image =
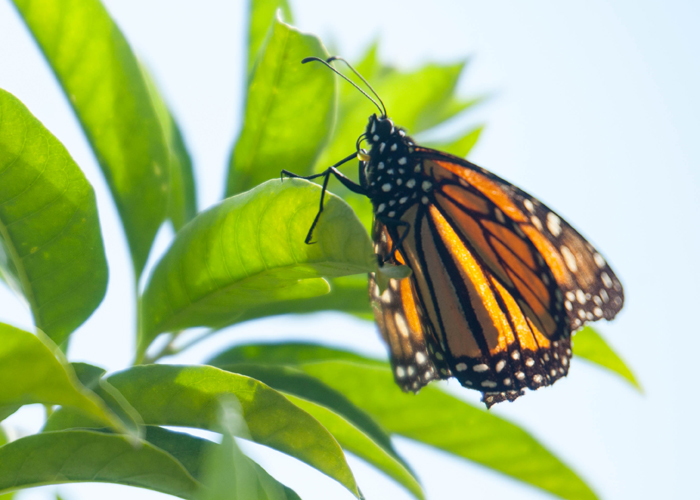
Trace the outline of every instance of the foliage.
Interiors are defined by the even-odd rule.
[[[327,200],[311,246],[303,243],[318,206],[321,187],[305,180],[278,180],[281,166],[302,174],[311,174],[349,153],[368,116],[366,101],[348,85],[336,90],[336,78],[323,68],[299,63],[306,56],[329,56],[320,40],[282,21],[292,17],[285,0],[256,0],[249,10],[247,94],[242,131],[231,153],[226,199],[206,212],[197,213],[192,162],[179,129],[158,89],[99,0],[13,0],[63,88],[98,159],[121,218],[136,276],[140,277],[158,228],[169,219],[178,233],[139,294],[136,364],[112,375],[93,365],[68,362],[62,352],[72,333],[95,311],[104,296],[108,272],[93,189],[63,146],[14,96],[0,89],[0,277],[30,308],[37,330],[35,334],[0,323],[0,420],[24,405],[38,403],[50,409],[43,432],[8,441],[0,429],[0,496],[30,486],[86,481],[101,481],[143,487],[185,498],[297,499],[297,494],[274,479],[237,448],[235,435],[292,455],[334,479],[359,499],[361,494],[344,452],[353,453],[397,482],[419,500],[425,496],[415,473],[393,446],[392,436],[400,435],[473,462],[565,499],[597,498],[584,480],[522,428],[431,386],[415,397],[402,394],[393,382],[388,363],[319,344],[252,344],[234,347],[212,357],[208,366],[173,366],[157,362],[174,351],[173,341],[188,328],[209,327],[213,331],[262,316],[335,310],[367,319],[370,315],[365,274],[377,265],[366,229],[371,219],[369,203],[339,187]],[[416,132],[433,128],[480,101],[456,97],[455,88],[466,64],[429,65],[406,73],[380,63],[375,44],[357,66],[376,86],[396,120]],[[575,352],[638,386],[631,372],[598,334],[587,328],[576,336]],[[465,156],[483,129],[477,126],[441,143],[440,148]],[[210,429],[224,435],[221,444],[163,427]],[[154,353],[152,343],[160,333],[168,336],[166,347]]]

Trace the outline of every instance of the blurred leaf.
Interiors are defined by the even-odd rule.
[[[191,159],[186,147],[180,130],[176,122],[150,74],[142,64],[141,69],[155,109],[163,131],[168,148],[170,172],[170,186],[167,213],[172,222],[176,232],[196,215],[197,209],[195,179]]]
[[[407,466],[395,456],[389,453],[375,441],[340,415],[321,405],[292,396],[287,396],[291,401],[309,413],[322,423],[340,443],[343,448],[357,456],[395,480],[399,484],[405,488],[417,499],[424,500],[424,495],[420,483]]]
[[[293,21],[291,10],[286,0],[248,0],[249,17],[248,24],[248,52],[247,56],[248,66],[248,74],[252,73],[260,51],[270,30],[271,25],[275,24],[277,9],[281,9],[283,21],[292,25]]]
[[[94,192],[82,173],[60,142],[11,94],[0,89],[0,227],[0,276],[28,303],[37,326],[43,330],[57,343],[61,343],[92,314],[104,297],[108,272],[101,235]]]
[[[415,496],[422,499],[423,495],[420,485],[405,462],[395,451],[387,434],[376,424],[372,418],[349,401],[340,393],[332,389],[315,378],[291,367],[277,366],[270,364],[225,364],[219,366],[225,370],[246,375],[261,381],[287,394],[288,399],[315,417],[337,439],[341,446],[384,472],[405,487]],[[266,358],[265,363],[273,363]]]
[[[79,383],[72,368],[65,360],[59,349],[47,337],[36,336],[5,324],[0,324],[0,389],[0,406],[33,404],[58,405],[75,408],[119,432],[128,432],[127,427],[105,404],[97,395]]]
[[[369,437],[395,459],[402,461],[392,446],[390,438],[376,423],[370,416],[349,401],[340,393],[332,389],[316,379],[293,367],[281,366],[276,366],[269,364],[257,364],[245,363],[243,364],[229,364],[217,366],[228,371],[251,377],[288,394],[292,394],[312,402],[322,404],[341,416]]]
[[[110,188],[122,220],[129,245],[136,275],[140,275],[148,256],[154,237],[165,217],[168,199],[169,156],[167,142],[138,63],[122,33],[98,0],[12,0],[47,59],[75,112],[93,149]]]
[[[1,425],[0,428],[0,448],[8,442],[8,440],[6,435]],[[15,497],[15,492],[9,492],[11,493],[0,494],[0,500],[11,500]]]
[[[386,430],[435,447],[452,454],[472,461],[566,499],[593,499],[598,498],[581,478],[524,430],[490,412],[479,409],[448,394],[433,386],[424,387],[418,395],[402,393],[395,383],[388,363],[378,365],[376,359],[366,363],[358,362],[359,355],[336,349],[319,346],[258,344],[228,351],[227,356],[221,355],[217,359],[240,359],[250,352],[252,362],[269,359],[293,365],[344,395],[349,400],[372,416]],[[345,356],[353,361],[346,361]]]
[[[167,453],[144,441],[134,447],[124,436],[84,430],[73,430],[30,435],[0,447],[0,493],[16,489],[51,484],[60,484],[74,482],[106,482],[141,487],[184,498],[191,498],[199,485],[182,465]]]
[[[114,387],[102,378],[105,373],[104,369],[84,363],[73,363],[72,366],[80,382],[102,399],[109,409],[121,419],[130,430],[132,435],[142,437],[143,429],[143,421],[138,413]],[[64,407],[50,415],[42,431],[43,432],[76,428],[99,428],[103,426],[102,422],[74,408]]]
[[[252,363],[259,365],[281,366],[282,365],[293,366],[321,361],[338,360],[367,364],[371,364],[382,367],[389,366],[386,361],[367,357],[357,353],[323,345],[304,342],[286,342],[265,344],[259,343],[238,345],[223,352],[208,360],[206,364],[220,367],[230,365]]]
[[[303,370],[344,394],[350,400],[369,413],[387,430],[432,446],[457,456],[462,457],[566,499],[593,499],[598,498],[583,480],[528,433],[517,426],[488,412],[474,407],[433,387],[424,387],[418,395],[410,395],[401,392],[394,382],[390,367],[365,366],[343,361],[331,361],[302,365]]]
[[[299,498],[293,491],[275,480],[261,467],[245,455],[236,444],[233,433],[239,434],[238,426],[242,417],[242,410],[239,403],[235,409],[224,404],[224,410],[220,422],[223,434],[221,446],[211,447],[206,462],[203,482],[206,488],[197,496],[198,500],[227,500],[232,499],[259,500],[298,500]],[[232,416],[235,421],[236,425],[228,425]],[[222,403],[232,403],[225,399]]]
[[[132,404],[148,425],[178,426],[217,430],[217,414],[220,397],[232,394],[238,398],[250,436],[243,436],[297,458],[336,480],[357,496],[357,486],[340,446],[328,431],[312,417],[291,403],[280,393],[253,379],[207,366],[186,367],[167,365],[150,365],[135,367],[106,378]]]
[[[582,358],[588,361],[604,368],[620,376],[628,382],[640,392],[644,392],[641,386],[638,382],[633,373],[598,333],[592,328],[587,326],[573,336],[573,351],[576,357]]]
[[[138,351],[142,353],[158,333],[196,326],[220,327],[231,323],[247,309],[279,301],[324,295],[328,292],[328,284],[321,276],[339,276],[371,271],[377,265],[368,236],[349,207],[334,195],[327,195],[323,214],[314,232],[316,244],[306,245],[304,240],[318,210],[320,187],[308,181],[289,179],[284,181],[270,181],[248,192],[223,201],[217,206],[199,215],[177,235],[173,244],[154,270],[143,296],[143,329]]]
[[[204,464],[209,448],[218,446],[214,442],[185,433],[173,431],[156,426],[146,426],[144,439],[156,447],[168,453],[174,458],[198,481],[202,482],[202,476]]]
[[[312,65],[302,65],[301,60],[308,56],[328,57],[318,37],[303,34],[277,19],[249,83],[243,128],[234,148],[230,161],[226,196],[244,192],[271,178],[279,178],[282,168],[301,175],[310,174],[315,159],[325,142],[332,124],[335,84],[334,75],[325,68]]]
[[[452,141],[447,142],[435,143],[425,142],[424,146],[450,153],[461,158],[465,158],[475,145],[481,134],[484,128],[482,125],[469,131],[464,135]]]

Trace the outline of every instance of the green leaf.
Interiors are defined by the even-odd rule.
[[[147,69],[141,64],[141,69],[150,94],[168,146],[170,173],[170,185],[167,214],[171,220],[176,231],[192,219],[197,214],[197,207],[195,179],[191,159],[186,147],[180,130],[176,122]]]
[[[153,445],[168,453],[182,464],[194,478],[201,482],[204,481],[206,485],[208,481],[206,477],[207,460],[212,453],[217,454],[222,453],[218,445],[207,440],[184,433],[176,432],[155,426],[147,426],[146,440]],[[289,500],[299,499],[293,491],[283,486]],[[254,473],[258,474],[263,469],[251,460],[246,459],[257,469]]]
[[[242,417],[242,409],[237,401],[228,401],[224,400],[222,405],[224,411],[219,423],[223,431],[223,437],[221,445],[210,449],[207,460],[203,482],[206,488],[198,496],[198,500],[225,500],[234,499],[257,500],[292,500],[300,498],[293,491],[275,480],[261,467],[245,455],[236,444],[233,433],[239,434]],[[230,403],[236,402],[236,407],[231,407]]]
[[[343,361],[330,361],[301,366],[303,370],[344,394],[350,400],[369,413],[387,430],[432,446],[457,456],[462,457],[566,499],[596,499],[596,495],[573,471],[539,443],[528,433],[515,425],[488,412],[474,407],[433,387],[424,387],[418,395],[410,395],[403,393],[396,387],[389,367],[365,366]]]
[[[389,453],[373,439],[340,415],[321,405],[293,396],[287,396],[292,402],[312,415],[328,429],[338,441],[344,449],[354,454],[390,477],[405,488],[415,497],[420,500],[425,498],[420,484],[406,464],[396,456]]]
[[[579,357],[604,368],[618,375],[628,382],[640,392],[644,391],[632,372],[623,361],[594,329],[590,327],[585,327],[573,336],[573,351],[576,357]]]
[[[75,482],[106,482],[146,488],[185,498],[192,498],[199,485],[183,466],[169,454],[144,441],[135,446],[123,436],[84,430],[73,430],[30,435],[0,447],[0,493],[28,487]]]
[[[0,448],[8,442],[8,439],[1,425],[0,427]],[[9,492],[11,493],[0,494],[0,500],[11,500],[15,497],[15,492]]]
[[[103,298],[106,290],[108,272],[101,235],[94,193],[89,183],[60,142],[11,94],[0,89],[0,277],[28,302],[36,324],[56,342],[61,343],[92,314]]]
[[[215,207],[199,215],[178,233],[172,246],[156,267],[143,296],[143,329],[139,344],[141,354],[158,333],[196,326],[222,327],[234,321],[246,310],[278,301],[318,296],[328,292],[328,284],[322,278],[367,272],[374,269],[376,262],[368,236],[349,207],[337,197],[327,194],[324,211],[314,232],[316,244],[306,245],[304,240],[318,210],[320,187],[308,181],[289,179],[284,181],[270,181],[249,192],[225,200]]]
[[[344,395],[350,401],[368,413],[386,430],[432,446],[452,454],[472,461],[566,499],[593,499],[598,498],[581,478],[524,430],[505,420],[447,394],[433,386],[424,387],[418,395],[402,393],[394,382],[389,364],[380,367],[375,359],[365,363],[358,361],[359,355],[336,349],[319,346],[305,348],[303,344],[285,345],[258,345],[229,351],[226,358],[240,360],[248,353],[252,353],[251,360],[271,359],[293,365]],[[350,354],[351,362],[343,359]],[[217,359],[225,359],[223,354]]]
[[[138,413],[114,387],[102,378],[105,373],[104,369],[84,363],[73,363],[72,365],[77,377],[82,384],[100,397],[111,411],[118,416],[130,430],[131,435],[142,437],[143,431],[143,421]],[[102,422],[74,408],[68,408],[64,407],[58,411],[54,411],[48,419],[42,431],[44,432],[77,428],[99,428],[103,426]]]
[[[467,132],[462,136],[452,141],[437,143],[425,143],[424,146],[450,153],[461,158],[466,157],[478,140],[484,128],[482,125]]]
[[[388,454],[392,455],[394,459],[401,461],[401,459],[392,446],[390,438],[376,423],[371,417],[349,401],[340,393],[332,389],[316,379],[293,367],[279,366],[268,364],[255,364],[246,363],[238,364],[216,365],[227,371],[251,377],[288,394],[292,394],[312,402],[322,404],[351,423],[370,438]],[[403,464],[406,468],[408,464]]]
[[[282,13],[282,20],[290,24],[294,22],[291,10],[286,0],[248,0],[249,15],[248,30],[248,52],[247,56],[248,64],[248,73],[251,74],[258,59],[259,53],[264,44],[266,37],[269,33],[271,25],[276,21],[276,14],[279,8]]]
[[[147,86],[136,59],[123,35],[98,0],[14,0],[15,5],[47,59],[75,112],[95,153],[112,193],[126,233],[136,274],[140,275],[148,256],[154,237],[165,217],[168,198],[169,155],[166,140]]]
[[[127,432],[127,427],[105,404],[96,394],[80,384],[71,367],[65,360],[59,349],[46,337],[36,336],[5,324],[0,324],[0,399],[0,406],[21,405],[38,403],[48,405],[60,405],[74,408],[119,432]]]
[[[146,426],[144,440],[149,442],[154,446],[168,453],[180,463],[196,480],[201,482],[206,457],[211,447],[215,447],[217,443],[185,433],[173,431],[156,426]]]
[[[332,310],[344,312],[355,315],[364,319],[373,319],[373,315],[369,301],[367,275],[354,275],[328,279],[331,291],[324,295],[308,298],[266,303],[260,306],[247,309],[235,320],[238,323],[262,317],[293,313],[302,314]]]
[[[222,396],[233,394],[238,398],[242,407],[243,416],[250,433],[248,437],[256,442],[273,448],[301,460],[336,480],[358,497],[357,486],[340,446],[328,431],[312,417],[291,403],[281,394],[256,380],[207,366],[186,367],[167,365],[150,365],[136,367],[106,378],[137,410],[147,424],[155,425],[178,426],[217,430],[219,401]]]
[[[301,175],[310,173],[315,160],[332,127],[334,104],[335,81],[332,72],[317,65],[302,65],[301,60],[307,56],[329,57],[318,37],[301,33],[293,27],[276,20],[249,83],[243,128],[234,148],[230,161],[226,192],[228,196],[245,191],[269,179],[279,177],[281,169],[286,169]]]
[[[241,364],[271,365],[276,366],[284,365],[293,366],[321,361],[338,360],[367,364],[372,364],[383,367],[387,366],[386,361],[371,358],[349,351],[312,343],[300,342],[285,342],[283,343],[261,344],[248,344],[238,345],[221,353],[209,360],[206,364],[219,367],[230,365]]]
[[[372,418],[349,401],[343,395],[312,377],[292,367],[248,364],[218,365],[228,371],[246,375],[261,381],[287,394],[288,399],[317,419],[337,439],[341,446],[391,476],[418,498],[423,498],[421,487],[408,466],[393,448],[389,436],[376,423]],[[283,359],[284,353],[278,352],[277,360]],[[270,359],[265,359],[264,363],[273,363]]]

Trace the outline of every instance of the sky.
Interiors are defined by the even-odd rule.
[[[459,125],[486,123],[486,129],[469,159],[530,192],[567,219],[599,248],[625,285],[626,306],[614,322],[595,325],[638,376],[645,394],[636,393],[620,379],[575,359],[568,377],[553,386],[491,410],[521,425],[568,463],[604,498],[689,498],[696,490],[697,450],[700,446],[694,385],[700,342],[696,317],[700,294],[700,224],[700,120],[699,3],[691,1],[600,0],[483,2],[471,0],[321,2],[313,0],[291,0],[297,27],[317,34],[338,53],[353,60],[377,37],[383,61],[407,69],[431,61],[471,61],[459,87],[462,96],[489,93],[493,98],[457,121]],[[112,0],[104,2],[139,56],[148,64],[180,124],[195,162],[200,210],[215,204],[222,196],[228,152],[240,128],[245,2],[140,0]],[[104,181],[78,124],[52,75],[8,0],[0,0],[0,87],[14,94],[63,142],[95,188],[110,268],[110,282],[104,305],[76,332],[68,357],[118,371],[132,361],[134,309],[124,298],[133,288],[124,238]],[[382,357],[386,353],[373,324],[331,313],[307,318],[269,319],[227,330],[171,362],[195,363],[235,341],[280,338],[318,340]],[[404,439],[395,443],[419,475],[430,500],[487,494],[492,498],[542,499],[548,495],[482,468]],[[244,445],[247,452],[305,499],[351,499],[349,492],[302,464],[256,445]],[[66,485],[22,492],[20,500],[46,500],[58,489],[67,500],[95,498],[167,499],[168,495],[112,485]],[[352,456],[351,465],[367,499],[409,499],[401,488]],[[0,321],[31,329],[30,315],[8,291],[0,288]],[[9,421],[20,434],[33,431],[41,420],[37,408],[26,408]],[[173,234],[165,228],[159,235],[150,266],[165,249]],[[474,403],[479,395],[452,382],[446,389]]]

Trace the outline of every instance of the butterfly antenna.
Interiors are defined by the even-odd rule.
[[[320,58],[316,57],[307,57],[302,60],[302,64],[304,64],[313,61],[319,62],[325,65],[335,73],[344,79],[352,85],[375,105],[382,114],[382,116],[386,117],[386,110],[384,106],[382,101],[377,97],[382,104],[382,106],[379,105],[376,100],[363,90],[355,83],[346,76],[340,72],[326,61]],[[376,96],[376,93],[367,83],[361,76],[359,77],[364,81]],[[329,61],[335,60],[334,58],[330,58]],[[353,70],[357,75],[357,73],[353,68]]]
[[[325,61],[329,63],[335,61],[339,61],[344,63],[370,90],[379,102],[383,110],[383,116],[386,117],[387,115],[386,108],[383,102],[376,91],[374,89],[369,83],[349,62],[343,58],[336,56],[331,56]]]

